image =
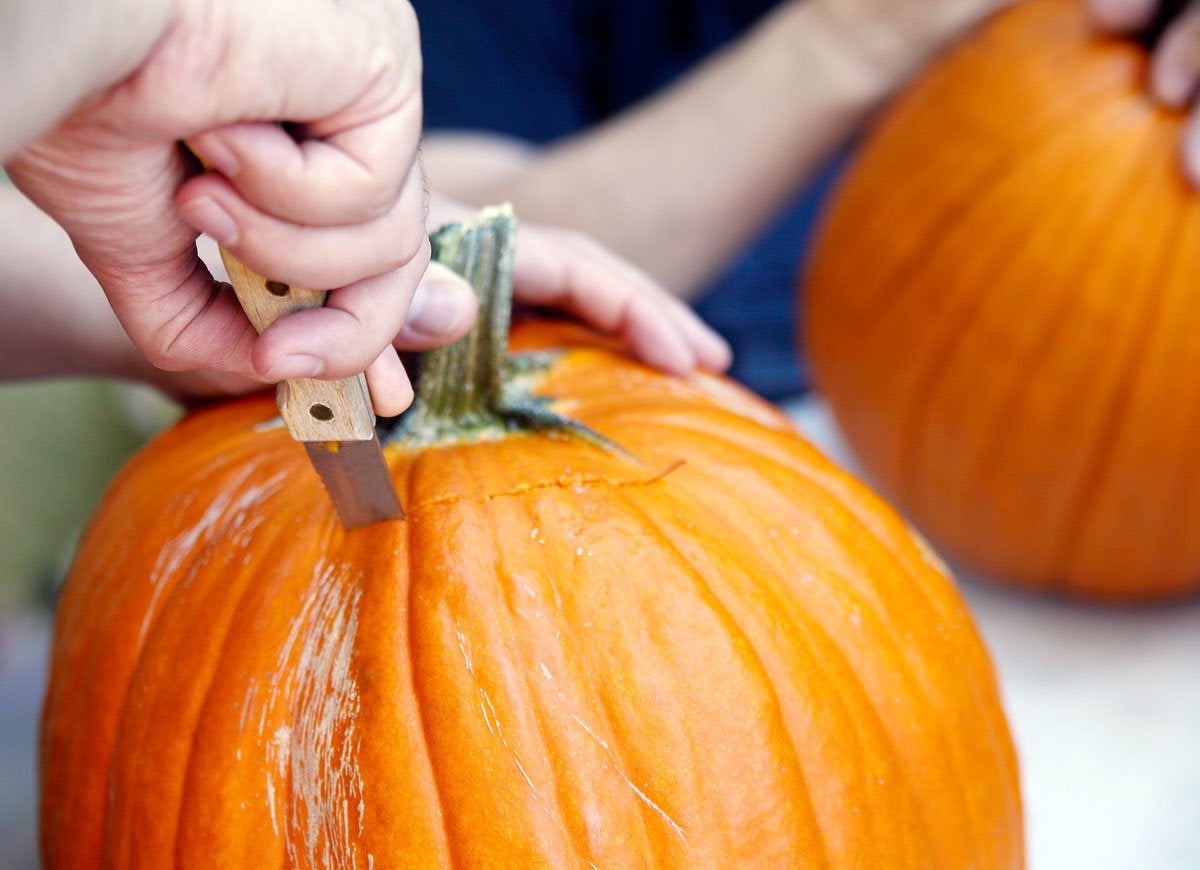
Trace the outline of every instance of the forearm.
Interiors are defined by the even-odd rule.
[[[88,96],[122,79],[138,67],[167,27],[177,0],[112,0],[85,2],[78,0],[6,0],[0,4],[0,80],[6,84],[0,107],[0,162],[8,159],[17,149],[53,126],[55,122]]]
[[[594,235],[682,295],[692,297],[803,187],[886,90],[861,72],[826,35],[811,3],[791,3],[670,89],[599,129],[595,135],[577,138],[548,153],[535,172],[526,173],[511,185],[511,200],[541,221],[564,223]]]
[[[87,375],[150,378],[151,371],[120,326],[98,284],[77,257],[65,232],[12,187],[0,183],[0,299],[4,313],[0,320],[0,376],[14,379],[52,376]]]
[[[882,45],[865,52],[861,33],[843,31],[844,21],[815,2],[785,4],[748,34],[667,90],[606,123],[540,153],[520,172],[503,171],[495,182],[473,192],[457,190],[459,196],[482,201],[511,200],[521,215],[541,222],[573,227],[597,238],[684,296],[693,295],[776,214],[789,202],[880,101],[897,86],[927,52],[926,47],[897,43],[897,56],[885,58]],[[451,169],[427,146],[426,165],[435,187]]]

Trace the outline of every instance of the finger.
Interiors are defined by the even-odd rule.
[[[208,370],[227,373],[261,382],[266,381],[251,362],[253,350],[259,337],[240,305],[230,285],[214,281],[198,259],[189,277],[166,296],[143,300],[130,295],[110,297],[113,307],[130,337],[153,366],[167,372],[182,372]]]
[[[420,351],[443,345],[462,337],[470,328],[477,312],[477,296],[470,286],[448,267],[435,262],[431,262],[421,283],[416,290],[403,326],[393,342],[397,350]]]
[[[1195,95],[1200,77],[1200,7],[1192,6],[1173,20],[1159,41],[1154,51],[1151,70],[1151,87],[1156,97],[1168,106],[1179,108],[1188,104]]]
[[[390,115],[410,115],[409,129],[420,128],[421,65],[416,14],[409,2],[296,2],[265,0],[258,3],[183,3],[173,29],[139,71],[138,77],[115,90],[111,96],[112,115],[158,137],[189,139],[202,131],[252,121],[285,121],[303,125],[312,138],[326,139],[367,126]],[[414,135],[363,155],[364,160],[398,159],[403,167],[413,162],[418,142]]]
[[[298,377],[342,378],[364,371],[393,343],[407,317],[414,294],[423,277],[428,255],[428,242],[422,255],[398,270],[373,277],[331,292],[324,307],[297,312],[281,318],[264,331],[253,352],[254,367],[262,376],[275,381]],[[438,297],[439,309],[436,305],[417,322],[415,329],[426,331],[426,344],[436,343],[437,320],[455,336],[465,330],[474,315],[474,294],[462,278],[447,270],[436,270],[424,280],[424,294]]]
[[[401,268],[374,276],[330,292],[324,307],[295,312],[273,322],[263,333],[253,352],[253,365],[263,376],[276,381],[296,377],[343,378],[365,371],[391,343],[404,321],[413,293],[426,264],[424,259],[415,259]]]
[[[514,266],[514,298],[529,304],[559,308],[574,314],[593,327],[607,333],[619,334],[632,344],[630,348],[639,358],[670,371],[689,370],[695,365],[694,355],[673,328],[667,328],[641,297],[652,283],[644,274],[609,254],[586,238],[569,232],[553,230],[532,231],[528,226],[519,229]],[[659,342],[647,343],[647,331],[658,335]]]
[[[728,341],[715,331],[685,302],[663,290],[664,297],[661,303],[665,312],[694,353],[698,367],[715,372],[725,372],[733,362],[732,349]]]
[[[437,263],[431,263],[408,308],[407,316],[398,336],[366,370],[365,374],[374,412],[381,417],[396,417],[410,406],[414,396],[412,384],[396,350],[423,350],[444,344],[462,337],[472,325],[476,308],[476,295],[469,285],[451,270]]]
[[[379,417],[395,417],[411,406],[414,396],[412,385],[395,349],[389,345],[379,357],[365,372],[366,380],[374,411]]]
[[[629,312],[622,330],[630,346],[644,362],[677,374],[686,374],[696,367],[716,372],[726,371],[732,362],[732,351],[727,341],[714,331],[685,303],[665,292],[661,294],[647,294],[638,298],[639,305]],[[690,360],[678,358],[678,362],[658,358],[658,349],[667,339],[668,333],[677,336],[689,350]]]
[[[239,303],[231,285],[213,278],[204,262],[194,256],[182,282],[173,275],[158,278],[149,270],[143,272],[145,286],[167,288],[163,293],[143,294],[127,288],[123,281],[109,280],[106,293],[127,334],[150,364],[163,372],[210,372],[263,383],[266,379],[252,366],[252,353],[259,336]]]
[[[1185,126],[1181,141],[1182,160],[1185,172],[1190,182],[1195,188],[1200,189],[1200,117],[1194,111]]]
[[[694,359],[694,365],[712,371],[723,372],[732,364],[732,351],[729,343],[709,326],[688,303],[670,293],[647,276],[642,275],[645,285],[639,296],[650,307],[631,312],[627,318],[628,339],[632,348],[644,348],[645,352],[639,354],[645,362],[675,371],[667,365],[653,362],[648,356],[659,343],[663,341],[666,333],[671,330],[682,339],[689,349]],[[619,264],[628,265],[624,260],[611,255]],[[691,366],[678,372],[690,371]]]
[[[689,345],[664,315],[661,308],[646,296],[636,295],[630,298],[622,313],[621,321],[613,331],[622,336],[628,346],[640,360],[653,367],[673,374],[686,375],[697,367],[697,357]]]
[[[392,208],[417,168],[413,146],[420,134],[420,108],[418,103],[361,127],[323,139],[296,140],[279,125],[266,123],[238,124],[210,131],[190,139],[188,145],[207,164],[225,176],[242,197],[264,212],[287,222],[314,225],[356,224],[383,216]]]
[[[713,370],[725,370],[731,357],[727,343],[710,329],[691,309],[635,267],[583,236],[544,229],[532,231],[527,226],[519,240],[514,274],[516,297],[527,303],[565,309],[601,331],[622,335],[636,357],[647,363],[677,373],[689,372],[698,364]]]
[[[292,223],[267,214],[243,199],[228,180],[212,172],[189,179],[179,188],[174,201],[181,217],[196,229],[213,237],[256,272],[293,285],[319,289],[348,285],[372,275],[394,271],[413,261],[428,244],[424,228],[425,196],[419,175],[411,174],[400,197],[389,212],[365,223],[328,226],[315,226]]]
[[[1149,26],[1158,6],[1158,0],[1088,0],[1088,9],[1092,19],[1103,30],[1113,33],[1130,33],[1142,30]]]

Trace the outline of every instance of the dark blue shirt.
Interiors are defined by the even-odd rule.
[[[589,127],[662,87],[745,30],[775,4],[775,0],[414,0],[421,28],[424,63],[425,128],[488,130],[543,144]],[[697,311],[732,343],[735,358],[732,375],[760,394],[776,399],[799,393],[808,386],[798,364],[795,286],[807,240],[830,170],[715,280],[695,304]]]

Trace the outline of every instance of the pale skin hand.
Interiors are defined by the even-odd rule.
[[[664,91],[600,125],[541,150],[491,135],[430,135],[423,146],[424,164],[434,187],[475,204],[509,199],[521,216],[582,231],[634,263],[683,298],[694,298],[729,260],[794,197],[880,102],[946,43],[1007,0],[794,0],[781,6],[747,34]]]
[[[415,156],[420,124],[420,79],[415,21],[406,3],[369,0],[264,0],[251,4],[225,0],[181,0],[164,18],[168,23],[156,40],[133,40],[145,55],[135,64],[105,66],[134,74],[85,100],[43,138],[13,155],[6,166],[17,184],[68,231],[81,258],[99,281],[125,330],[145,357],[161,370],[223,372],[222,385],[308,376],[342,377],[365,369],[377,412],[396,414],[411,402],[411,387],[392,345],[416,350],[453,339],[468,329],[476,306],[469,287],[446,269],[429,268],[423,183]],[[531,293],[631,339],[634,351],[672,370],[726,366],[729,352],[710,331],[660,301],[646,303],[656,290],[643,275],[631,297],[631,270],[604,252],[530,231],[518,263],[529,263]],[[257,337],[231,294],[212,276],[194,249],[198,229],[218,239],[247,265],[272,278],[301,286],[333,289],[327,307],[282,318]],[[216,171],[198,175],[177,141],[182,139]],[[67,88],[54,96],[69,103],[84,95]],[[286,119],[294,124],[295,137],[273,122]]]
[[[130,74],[145,57],[168,24],[176,0],[107,0],[97,3],[74,0],[6,0],[0,4],[0,81],[5,82],[4,97],[0,104],[0,162],[7,159],[22,146],[46,132],[83,99]]]
[[[127,336],[91,274],[77,258],[64,231],[19,192],[0,183],[0,335],[0,379],[87,375],[143,381],[185,402],[262,388],[261,380],[221,371],[164,371],[150,364]],[[631,351],[646,363],[684,374],[697,365],[717,371],[729,366],[729,347],[682,304],[628,264],[588,240],[562,231],[521,225],[515,261],[515,296],[522,302],[567,310],[597,329],[623,336]],[[437,296],[427,283],[417,289],[408,318],[393,342],[399,350],[422,350],[455,339],[462,331],[440,332],[446,321],[436,309]],[[436,223],[469,218],[475,210],[436,197],[430,219]],[[223,277],[215,243],[203,236],[199,251],[218,277]]]
[[[428,262],[423,186],[415,155],[420,129],[420,67],[415,18],[407,4],[372,0],[261,0],[179,0],[165,30],[133,74],[79,107],[46,136],[17,154],[7,166],[16,184],[66,229],[130,336],[154,365],[171,370],[213,369],[265,380],[305,376],[341,377],[365,370],[378,411],[393,413],[411,401],[411,389],[392,344]],[[222,292],[195,253],[196,230],[208,232],[256,271],[295,285],[332,289],[328,307],[283,318],[257,338],[232,295]],[[451,276],[439,275],[439,294],[467,325],[470,289]],[[195,177],[178,141],[188,144],[220,172]],[[272,122],[282,119],[302,124],[302,141],[295,140]]]
[[[728,368],[732,360],[729,344],[698,317],[693,310],[640,269],[616,255],[586,235],[574,231],[519,221],[513,269],[514,299],[524,304],[568,311],[596,330],[621,337],[629,350],[643,362],[672,373],[685,374],[698,367],[719,372]],[[434,226],[471,219],[476,209],[435,194],[431,202],[430,223]]]
[[[1185,171],[1194,186],[1200,188],[1200,109],[1197,105],[1197,93],[1200,88],[1200,7],[1194,2],[1171,21],[1155,47],[1151,63],[1150,90],[1164,105],[1190,113],[1181,138],[1180,150]],[[1088,0],[1089,9],[1095,22],[1102,28],[1113,33],[1136,33],[1149,27],[1162,6],[1161,0]]]
[[[75,254],[66,233],[18,191],[0,183],[0,335],[0,379],[22,379],[64,376],[96,376],[142,381],[177,398],[191,400],[262,389],[262,381],[222,371],[165,371],[150,364],[125,333],[95,280]],[[419,287],[396,345],[407,350],[419,350],[458,337],[454,335],[438,336],[439,319],[424,316],[431,293],[426,285]],[[200,251],[217,276],[224,277],[215,243],[205,237],[200,240]]]

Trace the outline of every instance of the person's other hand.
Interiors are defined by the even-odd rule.
[[[513,269],[514,300],[523,304],[566,311],[600,332],[620,336],[631,353],[646,364],[681,375],[698,367],[713,371],[724,371],[731,363],[730,345],[704,322],[687,303],[672,294],[650,276],[584,234],[522,221],[517,213],[518,229]],[[430,226],[437,226],[451,221],[470,220],[476,209],[435,194],[431,201]]]
[[[447,270],[426,271],[425,194],[416,155],[421,126],[420,59],[415,16],[407,3],[390,0],[181,0],[171,24],[132,75],[83,104],[42,139],[18,152],[7,167],[17,185],[65,228],[135,344],[152,363],[166,370],[213,370],[264,381],[307,376],[335,378],[366,371],[378,413],[395,414],[411,401],[411,388],[391,342],[400,334],[415,347],[443,343],[466,332],[475,307],[469,287]],[[195,252],[196,231],[207,232],[259,273],[294,285],[332,290],[326,307],[283,317],[258,337],[228,289],[215,282]],[[178,142],[184,141],[216,171],[199,175]],[[426,285],[409,310],[424,275]]]
[[[1200,5],[1192,3],[1168,23],[1154,48],[1150,68],[1150,89],[1153,95],[1166,106],[1182,110],[1191,109],[1181,140],[1181,152],[1185,171],[1194,186],[1200,187],[1200,113],[1197,109],[1197,93],[1200,82]],[[1162,0],[1088,0],[1089,9],[1094,21],[1107,32],[1125,34],[1140,33],[1150,28],[1162,10]]]
[[[565,310],[599,331],[620,336],[630,352],[644,363],[675,374],[686,374],[697,367],[720,373],[728,368],[733,358],[728,343],[698,317],[689,305],[632,264],[614,254],[585,235],[572,231],[534,225],[519,226],[514,264],[514,299],[527,305]]]

